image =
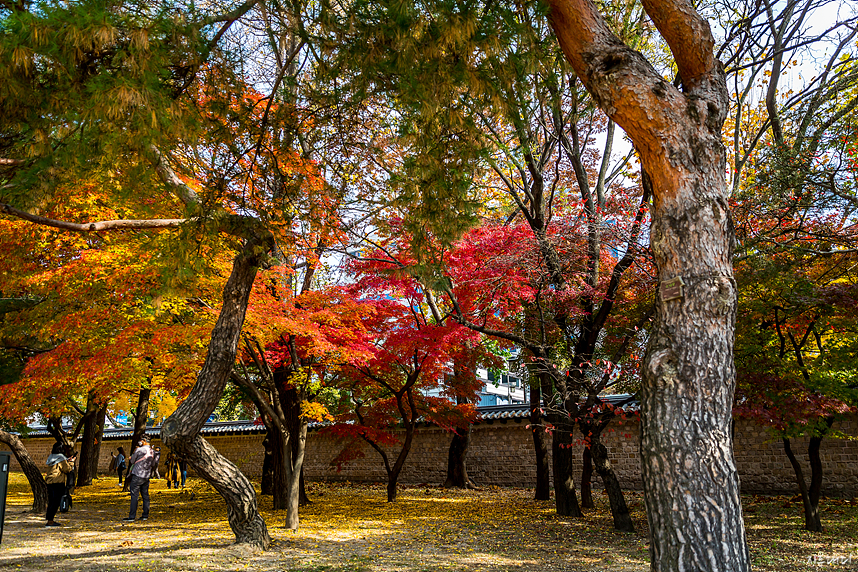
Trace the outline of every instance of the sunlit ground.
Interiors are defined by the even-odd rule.
[[[128,512],[128,499],[110,478],[77,490],[72,511],[57,516],[63,527],[45,529],[43,516],[23,512],[33,502],[25,478],[19,474],[12,474],[0,556],[0,570],[84,572],[106,571],[236,571],[240,570],[357,572],[454,570],[459,571],[643,571],[649,569],[644,510],[639,492],[627,495],[638,531],[634,534],[613,532],[606,500],[598,493],[596,507],[579,520],[554,516],[552,503],[532,501],[530,490],[489,488],[475,491],[448,491],[440,488],[412,487],[401,489],[396,503],[386,503],[384,487],[310,483],[309,492],[314,504],[302,509],[300,530],[293,534],[283,528],[284,515],[268,509],[271,497],[259,497],[274,545],[264,554],[230,544],[233,538],[220,497],[205,484],[193,480],[185,491],[169,490],[164,480],[153,480],[151,520],[126,524],[119,522]],[[822,558],[827,569],[858,570],[858,507],[848,501],[823,501],[824,534],[816,536],[801,530],[802,506],[783,497],[745,497],[748,533],[755,570],[812,570]]]

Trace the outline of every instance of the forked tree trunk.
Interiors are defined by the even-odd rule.
[[[235,259],[232,270],[223,292],[223,305],[212,335],[205,363],[189,396],[163,424],[161,432],[163,443],[192,466],[196,472],[219,492],[225,501],[229,522],[238,543],[245,543],[265,549],[271,544],[267,528],[257,508],[256,494],[252,484],[235,465],[221,455],[199,435],[199,431],[219,402],[234,365],[239,338],[244,320],[250,293],[258,268],[272,245],[270,237],[248,241]]]
[[[30,456],[26,448],[16,435],[0,430],[0,441],[8,445],[22,469],[27,479],[33,494],[33,499],[32,512],[37,513],[44,513],[47,508],[48,498],[47,485],[39,468]]]
[[[793,468],[804,508],[805,522],[805,529],[812,532],[823,532],[819,510],[819,499],[821,494],[822,466],[819,453],[822,437],[812,437],[809,442],[808,451],[811,468],[811,487],[808,488],[802,468],[791,447],[790,439],[782,438],[784,450]]]
[[[592,484],[593,466],[590,443],[587,443],[583,451],[582,458],[582,465],[583,463],[581,482],[581,508],[596,508],[592,494]]]
[[[805,529],[812,532],[822,532],[821,522],[818,510],[818,505],[814,506],[811,502],[809,492],[802,468],[793,451],[792,451],[790,439],[782,438],[785,453],[789,459],[794,471],[802,500],[805,514]]]
[[[559,516],[566,516],[579,517],[583,516],[578,501],[573,476],[573,450],[572,446],[574,442],[573,434],[574,424],[554,422],[555,429],[552,435],[552,448],[554,483],[556,511]]]
[[[641,439],[642,477],[651,534],[650,550],[651,570],[661,572],[684,570],[746,572],[750,567],[730,430],[735,379],[733,349],[737,291],[732,271],[733,233],[725,178],[726,158],[721,131],[729,106],[724,70],[713,54],[714,40],[707,22],[699,16],[690,0],[642,0],[644,9],[671,49],[682,84],[681,91],[665,80],[643,56],[618,40],[591,0],[549,0],[551,23],[567,59],[599,105],[632,139],[654,190],[650,242],[661,284],[656,305],[656,317],[642,367],[641,404]]]
[[[541,389],[533,383],[530,389],[530,413],[529,417],[533,439],[535,453],[536,473],[536,479],[534,495],[535,500],[550,500],[550,479],[548,447],[548,434],[546,430],[544,417],[541,407]]]

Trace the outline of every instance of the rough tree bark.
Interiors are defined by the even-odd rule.
[[[541,407],[541,388],[532,382],[530,389],[530,413],[529,417],[534,444],[536,468],[536,479],[534,495],[535,500],[550,500],[550,475],[548,457],[548,439]]]
[[[642,55],[623,44],[611,31],[591,0],[549,0],[551,22],[565,55],[601,108],[630,136],[653,183],[654,195],[650,241],[662,285],[642,371],[641,406],[641,447],[643,484],[651,533],[651,570],[746,571],[750,567],[730,432],[731,410],[735,385],[733,349],[737,289],[732,275],[733,229],[727,200],[725,151],[720,133],[729,105],[722,65],[713,56],[714,41],[708,23],[697,14],[690,0],[641,0],[647,13],[671,49],[681,78],[682,90],[665,81]]]
[[[161,434],[163,443],[192,466],[196,473],[212,485],[225,500],[229,522],[238,543],[245,543],[265,549],[270,545],[270,537],[265,523],[258,511],[255,491],[252,484],[235,465],[221,455],[198,433],[219,401],[234,366],[240,333],[243,325],[250,293],[258,269],[273,244],[270,234],[248,240],[236,258],[223,292],[223,305],[212,335],[205,363],[189,396],[163,424]]]
[[[40,470],[31,457],[21,441],[16,435],[0,430],[0,441],[8,445],[22,469],[28,481],[32,491],[34,499],[31,511],[35,513],[43,513],[47,510],[48,497],[47,486]]]

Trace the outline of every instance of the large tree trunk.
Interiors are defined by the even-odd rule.
[[[583,464],[581,482],[581,508],[595,508],[595,505],[592,493],[592,482],[593,466],[591,450],[591,444],[587,442],[582,455],[582,462]]]
[[[107,404],[103,404],[98,410],[96,414],[96,431],[94,441],[94,448],[93,457],[96,461],[90,465],[91,473],[91,479],[98,479],[98,473],[100,454],[103,438],[103,434],[106,420],[107,410]]]
[[[163,443],[192,466],[196,472],[219,492],[225,501],[229,522],[238,543],[245,543],[266,549],[271,541],[265,523],[258,510],[255,491],[251,482],[240,472],[236,466],[221,455],[198,434],[200,430],[219,401],[233,368],[240,334],[244,320],[250,293],[258,268],[271,247],[270,236],[248,241],[234,260],[233,268],[223,292],[223,305],[217,322],[213,330],[206,360],[188,397],[163,424],[161,434]]]
[[[552,436],[552,448],[554,483],[556,511],[559,516],[566,516],[579,517],[583,516],[578,501],[573,478],[573,451],[572,447],[574,443],[573,432],[574,424],[555,422],[555,429]]]
[[[713,56],[714,40],[707,22],[698,15],[690,0],[641,0],[647,13],[671,49],[682,83],[682,92],[666,81],[641,54],[624,45],[613,33],[591,0],[549,0],[551,22],[565,55],[601,108],[629,135],[639,153],[644,173],[651,178],[654,195],[650,241],[661,284],[654,323],[642,369],[641,406],[642,477],[651,534],[650,553],[652,571],[747,571],[750,567],[730,430],[735,377],[733,362],[736,290],[732,272],[733,228],[727,200],[725,152],[721,130],[729,105],[723,69]]]
[[[289,483],[289,472],[288,465],[290,455],[289,451],[290,443],[289,435],[280,429],[275,421],[269,428],[267,438],[271,445],[271,467],[273,503],[271,507],[275,510],[285,510],[287,506],[287,499]]]
[[[86,411],[83,422],[83,433],[77,473],[77,486],[87,486],[92,484],[93,472],[94,468],[97,468],[98,460],[98,449],[96,446],[96,435],[98,432],[98,412],[99,408],[93,399],[92,394],[87,397]]]
[[[135,451],[141,438],[146,432],[146,425],[148,418],[151,387],[141,387],[138,396],[138,402],[134,416],[134,425],[131,440],[131,448],[129,452],[129,456]]]
[[[469,424],[464,428],[456,428],[452,437],[448,452],[447,475],[446,479],[443,485],[444,488],[461,488],[466,489],[472,487],[468,474],[466,464],[467,452],[470,444],[471,430],[471,425]]]
[[[544,418],[541,407],[541,391],[539,387],[532,383],[530,389],[530,412],[529,416],[534,445],[536,469],[536,478],[534,500],[550,500],[550,476],[548,456],[548,434],[546,430]]]
[[[290,530],[297,530],[299,523],[299,507],[301,504],[303,462],[304,458],[308,425],[306,421],[302,419],[297,432],[293,433],[291,439],[296,445],[289,460],[290,470],[287,493],[287,507],[286,528]]]
[[[30,485],[33,495],[32,513],[42,513],[46,512],[48,499],[47,485],[41,472],[18,437],[16,435],[0,430],[0,441],[8,445],[22,469]]]
[[[471,437],[471,432],[472,426],[469,422],[466,427],[457,427],[454,432],[448,451],[447,477],[443,485],[446,488],[472,488],[473,486],[468,474],[466,460]],[[456,401],[457,405],[468,403],[467,399],[457,394]],[[458,371],[454,375],[461,375]]]
[[[286,419],[286,425],[290,435],[300,435],[302,431],[306,432],[306,421],[302,419],[300,413],[301,401],[298,390],[294,387],[285,391],[281,391],[281,400],[283,409]],[[298,439],[290,439],[291,451],[291,459],[296,460],[300,455],[301,461],[299,472],[299,506],[305,506],[311,502],[306,492],[303,468],[304,444]]]

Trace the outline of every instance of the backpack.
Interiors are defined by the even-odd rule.
[[[117,457],[113,456],[110,463],[108,469],[109,472],[113,472],[118,468],[116,465],[116,461]]]
[[[66,491],[61,498],[59,508],[59,512],[64,513],[68,512],[72,505],[72,498],[70,494]]]

